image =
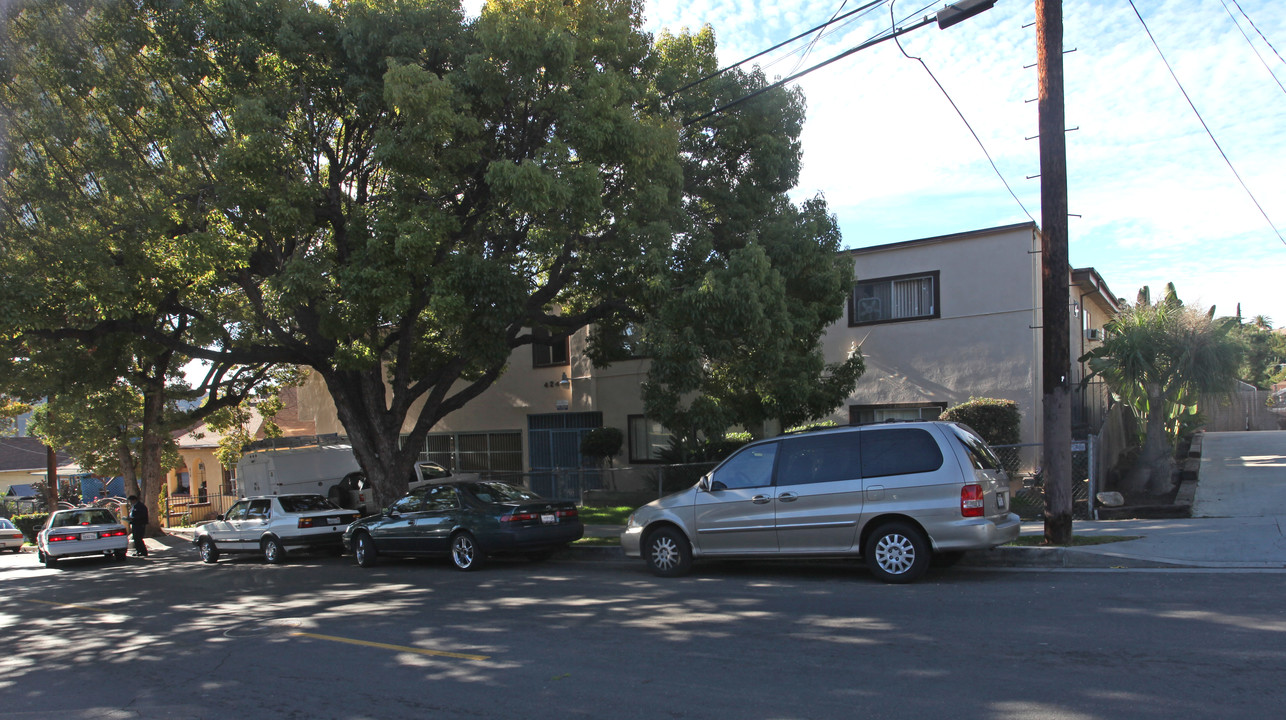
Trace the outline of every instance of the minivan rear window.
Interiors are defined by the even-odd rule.
[[[982,470],[1002,470],[1002,465],[999,459],[985,441],[970,429],[953,425],[951,427],[954,433],[963,444],[974,468]]]
[[[862,475],[867,478],[906,474],[931,472],[940,468],[943,463],[943,456],[934,438],[927,430],[920,428],[881,428],[861,431],[861,459]]]

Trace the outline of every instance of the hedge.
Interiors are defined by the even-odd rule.
[[[947,409],[942,415],[940,419],[963,423],[977,432],[991,445],[1007,445],[1018,444],[1021,438],[1020,429],[1021,416],[1015,401],[990,398],[972,398],[968,401]]]
[[[38,532],[43,526],[50,513],[34,513],[36,514],[16,515],[10,519],[19,530],[23,532],[27,542],[34,544],[36,541],[36,536]]]

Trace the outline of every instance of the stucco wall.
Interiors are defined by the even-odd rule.
[[[848,423],[850,406],[902,403],[961,403],[974,396],[1015,400],[1023,417],[1022,442],[1036,442],[1039,434],[1039,315],[1036,308],[1039,286],[1039,256],[1032,253],[1039,245],[1031,224],[990,231],[852,251],[855,281],[937,271],[940,288],[939,317],[850,327],[848,310],[825,334],[824,348],[828,362],[837,362],[858,345],[866,360],[866,371],[848,400],[831,417],[837,422]]]

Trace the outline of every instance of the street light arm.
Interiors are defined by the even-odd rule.
[[[966,19],[992,8],[997,0],[962,0],[947,6],[937,13],[937,21],[940,29],[945,29]]]

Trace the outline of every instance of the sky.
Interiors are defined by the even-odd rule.
[[[1268,316],[1279,327],[1286,321],[1286,88],[1286,4],[1265,0],[1133,0],[1178,78],[1177,83],[1127,0],[1063,0],[1066,104],[1068,184],[1070,265],[1096,268],[1116,296],[1133,301],[1140,286],[1152,286],[1154,298],[1171,281],[1185,303],[1216,306],[1218,315]],[[995,8],[942,31],[932,24],[902,37],[907,54],[922,58],[970,123],[998,167],[999,175],[929,74],[891,41],[860,52],[798,80],[809,106],[803,137],[804,163],[796,198],[824,195],[843,232],[845,247],[863,247],[1041,219],[1039,174],[1035,10],[1032,0],[998,0]],[[711,25],[717,37],[721,62],[728,65],[826,21],[842,6],[845,12],[864,3],[751,0],[646,0],[646,28],[654,33]],[[784,77],[847,50],[890,26],[888,4],[818,41],[802,64],[798,53],[772,65],[781,53],[758,60],[769,77]],[[900,24],[943,7],[904,0],[894,6]]]
[[[1286,324],[1286,100],[1286,5],[1268,0],[1133,0],[1166,59],[1157,51],[1128,0],[1064,0],[1065,103],[1068,152],[1070,264],[1096,268],[1116,295],[1131,301],[1145,284],[1156,294],[1173,281],[1185,303],[1217,307],[1217,315],[1269,316],[1277,327]],[[932,24],[902,37],[907,54],[922,58],[952,100],[946,97],[926,71],[890,41],[857,53],[800,79],[809,112],[802,138],[804,162],[796,199],[822,194],[840,223],[846,248],[864,247],[1041,219],[1037,135],[1035,9],[1031,0],[998,0],[993,9],[942,31]],[[732,64],[862,4],[795,0],[645,0],[646,30],[655,33],[712,26],[718,40],[721,64]],[[888,3],[826,34],[801,63],[803,41],[756,61],[770,77],[784,77],[845,51],[890,27]],[[943,7],[904,0],[893,5],[900,25]],[[999,169],[995,171],[950,102],[954,100]]]

